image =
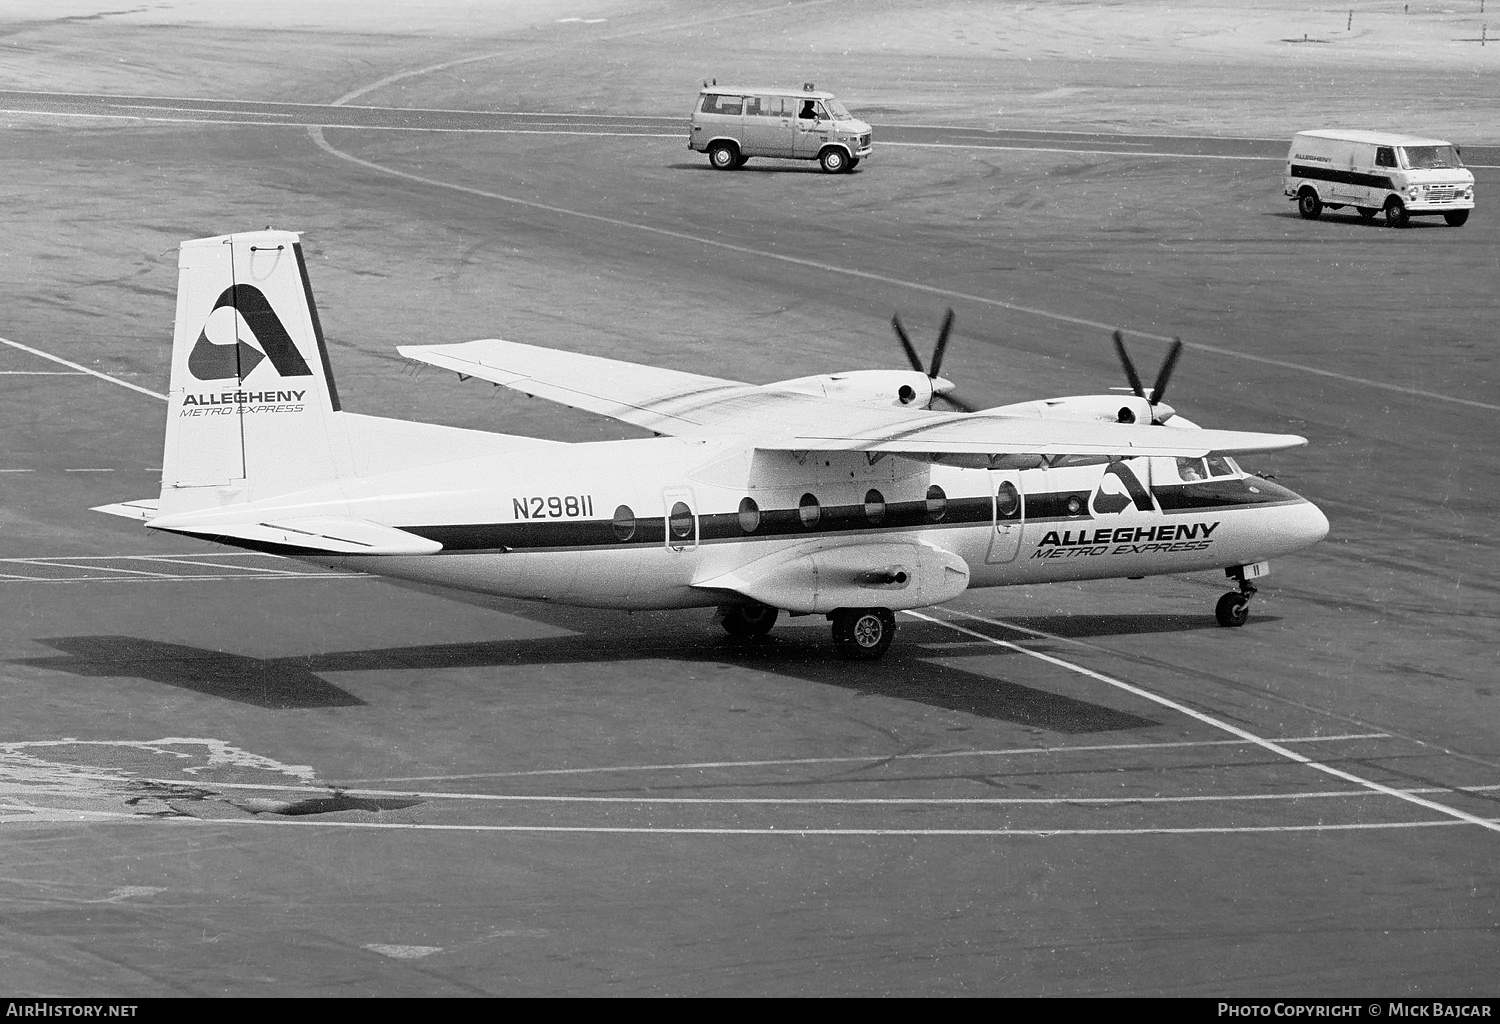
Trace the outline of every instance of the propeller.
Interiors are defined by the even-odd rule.
[[[961,399],[953,393],[951,383],[939,377],[939,373],[954,321],[954,311],[950,307],[946,312],[932,355],[930,367],[924,367],[898,315],[893,315],[891,322],[900,343],[913,369],[926,375],[934,382],[932,401],[940,399],[959,411],[971,413],[977,411],[977,407]]]
[[[1162,398],[1183,347],[1181,338],[1174,338],[1170,349],[1149,392],[1144,387],[1124,344],[1122,332],[1117,328],[1113,333],[1113,341],[1132,391],[1139,397],[1147,401],[1151,409],[1153,426],[1164,424],[1175,412],[1162,403]],[[1161,403],[1164,414],[1159,416],[1156,408]]]

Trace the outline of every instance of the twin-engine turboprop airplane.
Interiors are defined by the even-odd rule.
[[[896,324],[915,369],[851,371],[756,385],[496,340],[399,348],[407,357],[645,428],[654,438],[573,444],[367,416],[341,410],[297,233],[264,231],[182,242],[161,496],[98,509],[144,521],[149,528],[330,566],[496,595],[622,609],[719,607],[722,626],[737,637],[766,634],[781,611],[828,616],[839,652],[853,658],[878,658],[893,640],[896,611],[940,604],[974,587],[1224,569],[1240,585],[1218,601],[1218,621],[1240,626],[1267,560],[1315,543],[1328,531],[1324,514],[1296,493],[1240,470],[1231,456],[1305,444],[1299,436],[1198,429],[1159,402],[1170,364],[1148,393],[1125,358],[1135,394],[1057,398],[968,413],[928,409],[953,388],[937,374],[950,317],[928,373]]]

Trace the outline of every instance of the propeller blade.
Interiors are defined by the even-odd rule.
[[[950,307],[946,312],[944,320],[940,330],[928,372],[929,376],[935,378],[939,376],[940,368],[954,320],[954,310]]]
[[[1174,339],[1170,350],[1163,364],[1153,387],[1149,401],[1153,406],[1161,401],[1167,385],[1183,346],[1180,337]]]
[[[916,371],[926,374],[927,372],[913,346],[898,316],[893,314],[891,323],[904,350],[912,366]]]
[[[941,400],[961,412],[972,413],[979,411],[979,407],[966,401],[950,391],[945,393],[934,393],[933,401]]]
[[[1117,329],[1113,332],[1113,342],[1126,374],[1128,380],[1134,393],[1139,397],[1144,398],[1146,397],[1140,378],[1128,354],[1124,345],[1122,332]]]

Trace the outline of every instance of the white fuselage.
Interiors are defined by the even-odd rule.
[[[1299,549],[1324,537],[1328,521],[1314,505],[1279,486],[1245,474],[1198,483],[1179,480],[1171,458],[1011,470],[964,469],[893,457],[871,461],[864,452],[796,454],[758,451],[737,439],[659,438],[548,447],[396,472],[267,502],[266,514],[343,515],[391,526],[440,542],[444,550],[429,555],[292,555],[323,564],[478,592],[578,605],[642,609],[677,608],[724,604],[725,593],[702,585],[770,555],[807,553],[862,544],[922,545],[958,555],[968,567],[968,586],[992,586],[1107,577],[1132,577],[1252,564]]]

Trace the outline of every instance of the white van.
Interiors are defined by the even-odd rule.
[[[1404,228],[1410,216],[1442,215],[1450,226],[1464,225],[1474,204],[1474,176],[1463,165],[1456,147],[1445,141],[1414,136],[1366,131],[1319,130],[1296,133],[1289,150],[1284,188],[1285,196],[1296,201],[1302,218],[1317,219],[1325,206],[1333,210],[1352,205],[1366,221],[1383,211],[1387,225]]]
[[[826,173],[850,172],[871,153],[872,126],[856,119],[831,93],[816,90],[810,82],[798,90],[704,85],[691,116],[689,150],[707,153],[710,165],[719,170],[734,170],[753,157],[818,160]]]

